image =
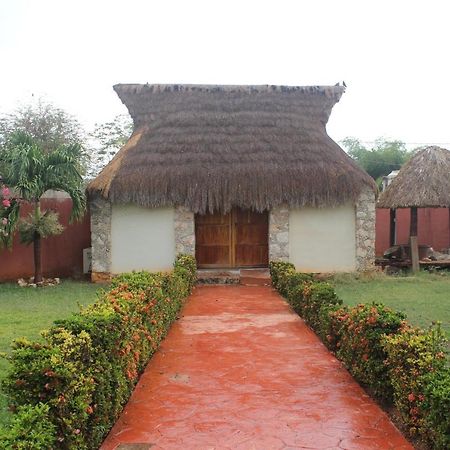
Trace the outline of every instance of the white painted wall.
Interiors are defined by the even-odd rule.
[[[173,208],[145,208],[129,205],[113,205],[112,210],[111,237],[111,270],[114,274],[136,270],[146,270],[155,271],[171,269],[175,258],[174,213]]]
[[[355,210],[353,205],[349,204],[334,208],[304,208],[291,210],[289,218],[289,259],[296,267],[298,271],[313,272],[346,272],[356,270]]]

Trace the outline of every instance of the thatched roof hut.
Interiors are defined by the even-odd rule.
[[[390,209],[417,207],[421,208],[430,207],[450,207],[450,151],[436,146],[431,146],[418,151],[400,170],[398,174],[388,187],[380,196],[377,207],[382,208],[392,208]]]
[[[334,206],[356,200],[365,186],[376,190],[373,180],[351,160],[343,150],[327,135],[325,127],[333,106],[338,102],[345,89],[340,86],[310,87],[258,86],[150,85],[120,84],[113,87],[134,119],[134,132],[129,141],[88,187],[89,194],[99,194],[113,203],[133,203],[141,206],[154,207],[177,205],[185,206],[194,212],[228,211],[234,206],[262,211],[281,204],[287,204],[292,207],[311,206],[317,207]]]

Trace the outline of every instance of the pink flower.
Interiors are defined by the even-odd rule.
[[[8,219],[7,218],[3,218],[2,221],[2,225],[7,225],[8,223]]]
[[[2,196],[4,197],[8,197],[10,193],[10,192],[8,187],[3,187],[1,193],[2,191]]]
[[[10,200],[6,199],[3,199],[2,201],[2,205],[6,208],[10,207],[11,205]]]

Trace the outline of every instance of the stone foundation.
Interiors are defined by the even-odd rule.
[[[107,281],[105,277],[110,277],[111,267],[111,228],[112,208],[110,203],[102,197],[96,197],[91,199],[89,206],[90,207],[91,223],[92,266],[92,281]]]
[[[367,188],[360,195],[356,204],[356,221],[355,225],[356,237],[356,271],[368,271],[374,269],[375,261],[375,194],[371,189]]]
[[[174,214],[175,246],[175,253],[177,254],[184,253],[195,257],[195,225],[194,214],[185,207],[179,206],[175,207]]]
[[[110,273],[98,272],[92,272],[91,275],[91,281],[94,283],[108,283],[110,282],[112,277]]]
[[[283,204],[282,206],[274,208],[269,212],[269,261],[289,261],[289,208]]]

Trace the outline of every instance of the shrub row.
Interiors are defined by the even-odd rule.
[[[12,365],[3,387],[16,411],[11,427],[0,434],[0,448],[15,449],[93,449],[98,447],[118,417],[130,396],[140,374],[177,316],[183,301],[191,291],[195,277],[195,259],[181,254],[176,260],[173,271],[167,274],[159,273],[138,272],[119,276],[113,280],[110,291],[100,293],[97,301],[71,317],[57,322],[51,329],[43,333],[44,343],[24,340],[15,341],[10,358]]]
[[[287,300],[292,307],[320,337],[324,343],[344,364],[357,381],[368,388],[374,396],[386,402],[394,403],[401,415],[403,421],[412,435],[418,435],[437,449],[450,448],[450,373],[445,353],[447,345],[444,335],[439,326],[435,325],[428,330],[411,327],[406,321],[406,316],[378,303],[358,305],[354,307],[343,306],[330,283],[315,280],[312,275],[297,273],[292,263],[278,262],[271,262],[270,269],[273,285]]]

